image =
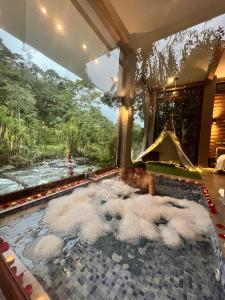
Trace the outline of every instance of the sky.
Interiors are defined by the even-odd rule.
[[[81,78],[76,75],[65,68],[49,58],[37,50],[30,46],[24,43],[7,32],[0,28],[0,37],[3,41],[7,48],[9,48],[12,52],[17,53],[28,59],[37,65],[44,70],[50,69],[54,69],[60,76],[71,80],[74,81]],[[101,103],[100,108],[103,114],[110,120],[114,123],[118,122],[117,121],[117,108],[111,108],[106,105],[102,104]]]

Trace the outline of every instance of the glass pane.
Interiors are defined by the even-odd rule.
[[[70,176],[81,174],[85,171],[91,170],[115,164],[117,137],[117,108],[104,101],[104,93],[116,97],[119,65],[119,49],[109,52],[70,1],[54,0],[47,1],[25,1],[17,8],[17,3],[14,7],[5,1],[1,1],[1,9],[4,15],[0,23],[0,136],[1,140],[0,149],[0,194],[46,183]],[[13,18],[18,8],[18,18]]]
[[[209,72],[218,51],[218,47],[225,39],[225,14],[217,17],[157,41],[149,45],[147,49],[138,48],[137,53],[136,88],[136,110],[142,119],[145,119],[145,129],[149,124],[149,120],[154,117],[151,110],[146,114],[143,103],[146,93],[150,97],[154,91],[156,94],[156,103],[152,103],[155,108],[155,124],[151,124],[147,130],[145,136],[150,136],[154,132],[153,140],[155,141],[162,131],[166,124],[173,116],[176,134],[184,151],[193,163],[197,163],[198,148],[203,94],[203,88],[201,84],[208,78]],[[218,67],[216,75],[220,76],[221,72]],[[145,150],[152,142],[145,144]],[[196,87],[186,87],[193,83]]]

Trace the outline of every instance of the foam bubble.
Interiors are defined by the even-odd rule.
[[[81,240],[90,243],[94,243],[98,238],[111,232],[113,232],[116,238],[123,241],[136,242],[143,237],[153,241],[160,238],[168,247],[176,247],[182,242],[181,238],[189,240],[198,240],[200,235],[208,233],[211,222],[209,214],[203,206],[193,201],[182,199],[182,200],[169,197],[154,196],[148,195],[137,195],[133,194],[135,189],[117,180],[107,179],[97,184],[92,184],[85,188],[79,188],[69,195],[50,201],[45,215],[43,221],[52,231],[61,234],[67,234],[79,232]],[[155,224],[162,218],[169,222],[158,227]],[[122,199],[117,196],[120,194],[127,194],[130,198],[126,199]],[[105,217],[106,214],[112,215],[113,219],[107,223]],[[115,216],[120,216],[122,220],[116,220]]]
[[[118,231],[117,238],[124,241],[135,241],[140,239],[141,238],[145,238],[150,240],[154,240],[158,239],[159,235],[158,231],[156,226],[139,217],[138,217],[134,214],[126,214],[122,220]]]
[[[33,251],[35,257],[41,259],[53,257],[58,255],[60,252],[63,245],[63,241],[58,237],[54,235],[48,235],[41,237],[37,243],[36,244]]]
[[[169,228],[169,227],[164,225],[160,225],[159,228],[161,237],[164,243],[169,247],[178,247],[182,242],[177,232],[173,229]]]

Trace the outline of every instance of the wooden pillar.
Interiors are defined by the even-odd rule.
[[[208,165],[209,148],[210,144],[210,139],[212,120],[213,112],[214,100],[216,89],[216,81],[217,77],[215,75],[213,79],[208,83],[205,84],[204,88],[204,92],[202,108],[201,122],[200,133],[199,145],[198,156],[198,165],[203,167],[207,167]]]
[[[143,104],[144,124],[144,134],[142,147],[142,151],[143,151],[149,147],[153,142],[154,138],[154,128],[155,120],[156,100],[156,92],[153,92],[145,91],[144,95]]]
[[[127,55],[121,51],[120,56],[120,61],[119,84],[119,89],[118,93],[120,98],[118,128],[118,134],[117,157],[117,165],[122,168],[125,168],[131,164],[131,153],[132,139],[133,117],[133,107],[135,95],[135,82],[136,60],[136,54],[133,52],[131,52]]]

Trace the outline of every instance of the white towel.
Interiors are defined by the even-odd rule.
[[[218,190],[219,195],[223,198],[224,198],[224,194],[225,190],[221,188],[221,189]]]
[[[225,170],[225,154],[224,154],[220,156],[219,156],[217,160],[216,166],[215,167],[215,171]]]

